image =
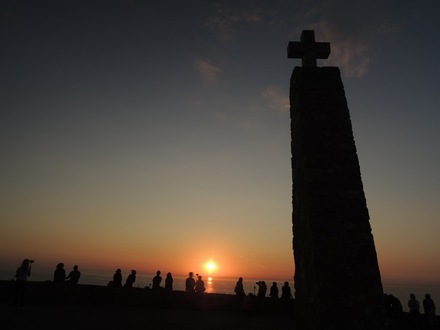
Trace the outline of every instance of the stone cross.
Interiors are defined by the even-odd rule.
[[[302,58],[302,67],[317,67],[317,59],[327,59],[330,53],[330,43],[326,42],[315,42],[314,30],[303,30],[301,36],[301,42],[289,42],[288,47],[288,58]]]

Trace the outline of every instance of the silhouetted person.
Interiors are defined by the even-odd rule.
[[[115,287],[122,287],[122,276],[121,269],[117,269],[114,275],[113,276],[112,286]]]
[[[270,290],[269,297],[273,298],[274,299],[278,299],[279,290],[276,282],[273,282],[271,287]]]
[[[69,280],[69,284],[73,285],[77,285],[80,277],[81,275],[80,270],[79,272],[78,267],[76,264],[73,268],[73,269],[66,278],[66,280]]]
[[[156,273],[156,276],[153,277],[152,284],[152,288],[153,290],[157,290],[160,289],[160,285],[162,278],[160,275],[161,273],[159,269]]]
[[[196,293],[201,294],[205,292],[204,280],[203,282],[202,277],[199,274],[198,279],[195,283],[195,284],[194,288]]]
[[[122,271],[118,268],[113,275],[113,280],[109,282],[108,286],[112,286],[116,288],[122,288]]]
[[[435,304],[430,295],[431,294],[425,294],[425,297],[423,301],[424,315],[425,313],[426,317],[431,329],[437,329],[436,325],[437,321],[436,317]]]
[[[410,298],[408,302],[409,312],[410,316],[410,320],[412,327],[413,328],[417,327],[419,322],[420,309],[420,305],[414,294],[410,294]]]
[[[416,298],[414,294],[410,294],[410,300],[408,301],[408,305],[410,312],[410,314],[416,315],[420,314],[420,306],[419,302]]]
[[[22,307],[24,307],[24,303],[27,285],[28,278],[30,277],[31,273],[31,265],[33,261],[34,260],[24,259],[21,264],[21,266],[17,268],[16,273],[14,277],[16,278],[16,282],[14,299],[14,304],[18,304]]]
[[[293,298],[292,294],[291,289],[288,282],[284,282],[284,286],[282,288],[281,298],[284,300],[288,300],[293,299]]]
[[[264,298],[266,294],[267,290],[267,286],[265,282],[266,281],[260,281],[255,283],[258,285],[258,290],[257,297],[260,298]]]
[[[132,270],[130,275],[128,276],[124,285],[124,288],[132,288],[134,283],[135,283],[136,279],[136,270]]]
[[[170,291],[174,290],[173,289],[173,278],[171,273],[169,272],[168,271],[165,281],[165,290]]]
[[[242,297],[244,297],[246,295],[244,289],[243,283],[243,279],[241,276],[236,283],[236,285],[234,289],[234,293],[235,292],[237,296]]]
[[[431,294],[425,294],[425,299],[424,297],[423,303],[424,313],[427,315],[436,315],[435,304],[430,295]]]
[[[185,284],[185,288],[186,292],[191,293],[195,292],[194,291],[195,283],[194,276],[193,272],[189,272],[189,277],[186,279]]]
[[[54,272],[54,278],[53,283],[59,284],[61,283],[65,283],[66,275],[66,274],[63,263],[60,263],[56,266],[56,270]]]

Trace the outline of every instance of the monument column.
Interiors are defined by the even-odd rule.
[[[315,43],[313,31],[303,31],[300,42],[289,42],[288,58],[302,58],[303,67],[295,67],[292,74],[290,86],[293,194],[293,244],[295,264],[295,295],[297,310],[298,329],[320,330],[331,329],[385,329],[382,285],[363,187],[348,107],[339,69],[335,67],[316,67],[316,58],[328,58],[330,51],[330,43]]]

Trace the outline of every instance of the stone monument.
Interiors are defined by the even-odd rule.
[[[351,120],[339,69],[335,67],[317,67],[317,59],[328,58],[330,51],[330,43],[315,42],[314,30],[305,30],[301,36],[301,42],[290,42],[288,48],[288,58],[301,58],[303,66],[294,68],[290,83],[293,195],[293,245],[295,264],[295,289],[297,329],[317,330],[336,329],[385,329],[382,285],[375,248],[352,129]]]

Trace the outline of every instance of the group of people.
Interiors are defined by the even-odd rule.
[[[114,274],[112,280],[108,284],[108,286],[113,287],[117,287],[132,288],[134,283],[136,282],[136,270],[131,270],[131,272],[127,278],[124,285],[122,285],[123,278],[122,277],[122,273],[121,269],[117,269]],[[156,290],[162,289],[161,285],[162,281],[161,272],[162,271],[158,270],[152,280],[152,284],[151,289]],[[169,291],[173,291],[173,279],[172,275],[169,271],[166,276],[164,289]]]
[[[423,304],[424,314],[429,315],[434,315],[436,314],[435,309],[435,304],[433,300],[432,299],[430,294],[425,294],[425,299],[424,297]],[[420,304],[415,295],[414,294],[410,294],[410,298],[408,302],[408,305],[410,314],[420,314]]]
[[[82,273],[78,270],[78,265],[74,265],[73,269],[67,277],[64,267],[64,263],[58,263],[54,272],[53,283],[59,284],[66,282],[73,285],[77,285]],[[194,277],[194,272],[189,272],[188,277],[185,281],[185,291],[189,293],[196,293],[200,294],[206,291],[205,285],[201,275],[197,274],[197,281]],[[118,268],[115,272],[111,281],[109,281],[108,286],[113,287],[117,287],[132,288],[136,280],[136,270],[132,270],[126,280],[124,285],[122,285],[123,280],[122,271]],[[24,291],[24,284],[30,275],[33,260],[25,259],[17,270],[16,277],[18,285],[22,287],[21,291]],[[160,270],[158,270],[152,280],[151,290],[155,290],[164,289],[168,291],[173,291],[173,278],[170,272],[167,273],[164,287],[161,287],[162,279]],[[243,283],[243,278],[239,277],[234,290],[237,296],[246,296]],[[285,281],[281,294],[281,299],[293,299],[289,283]],[[265,281],[260,281],[256,283],[258,286],[258,292],[257,297],[266,297],[267,287]],[[268,296],[275,299],[279,299],[279,290],[276,282],[273,282]]]
[[[126,280],[124,285],[122,285],[123,278],[121,269],[117,269],[114,275],[113,276],[113,280],[111,280],[108,284],[108,286],[113,287],[117,287],[132,288],[134,283],[136,282],[136,270],[131,270],[131,272],[128,276]]]
[[[188,277],[185,281],[185,291],[188,293],[195,293],[200,294],[204,293],[206,289],[201,275],[197,274],[196,273],[197,279],[196,281],[194,278],[194,274],[193,272],[189,272]]]
[[[424,312],[426,319],[429,323],[431,329],[437,328],[437,322],[436,317],[435,304],[433,300],[429,294],[425,294],[425,298],[423,300],[423,306]],[[408,305],[410,316],[411,316],[410,321],[411,323],[416,324],[419,322],[420,314],[420,303],[416,298],[415,294],[411,293],[408,301]]]
[[[152,279],[152,285],[145,288],[157,291],[163,289],[166,291],[173,291],[173,278],[171,273],[169,271],[167,274],[164,282],[164,286],[161,286],[162,282],[161,270],[157,270],[156,274]],[[185,288],[186,292],[191,293],[204,293],[206,289],[201,275],[197,274],[197,280],[194,279],[194,273],[190,272],[188,277],[185,282]],[[128,276],[124,285],[122,287],[122,276],[121,269],[117,269],[114,275],[112,280],[107,285],[113,287],[118,287],[131,288],[136,280],[136,270],[132,270],[130,275]]]
[[[195,277],[193,272],[189,272],[185,282],[185,291],[188,293],[194,293],[201,294],[206,291],[205,284],[201,275],[197,274]],[[169,291],[173,291],[173,279],[172,274],[168,272],[165,279],[163,288],[161,285],[162,281],[161,271],[158,270],[152,280],[152,284],[146,288],[156,291],[162,289]],[[113,276],[113,280],[109,282],[108,286],[115,287],[120,287],[131,288],[136,280],[136,270],[132,270],[130,275],[128,276],[124,285],[122,285],[122,276],[121,269],[117,269]],[[291,289],[288,282],[286,281],[281,289],[281,298],[286,300],[293,299]],[[246,296],[243,283],[243,279],[241,276],[237,282],[234,291],[236,295],[242,297]],[[255,283],[258,285],[258,292],[257,297],[263,298],[266,296],[267,288],[265,281],[260,281]],[[279,299],[279,291],[277,283],[273,282],[269,293],[269,297],[275,299]]]
[[[24,305],[25,293],[28,279],[31,274],[31,270],[34,260],[28,259],[24,259],[21,264],[17,269],[13,279],[15,279],[15,293],[14,297],[15,303],[23,307]],[[62,283],[68,283],[72,285],[77,285],[81,274],[76,264],[71,271],[67,277],[66,272],[63,263],[59,263],[56,267],[54,272],[53,283],[59,284]]]
[[[292,294],[291,289],[287,280],[281,290],[281,299],[288,300],[293,298]],[[247,295],[244,290],[243,279],[241,276],[236,283],[234,290],[237,296],[243,297]],[[266,297],[267,290],[267,286],[265,281],[259,281],[255,283],[258,285],[258,290],[257,297],[262,298]],[[269,297],[275,299],[279,299],[279,291],[277,283],[273,282],[269,293]],[[255,286],[254,289],[255,291]]]
[[[159,290],[162,288],[161,285],[162,279],[160,270],[158,270],[152,280],[152,285],[151,289],[154,290]],[[173,289],[173,278],[171,273],[169,272],[168,272],[165,279],[165,284],[163,288],[167,291],[172,291]]]
[[[16,280],[16,293],[15,297],[17,303],[23,306],[25,290],[27,281],[31,274],[31,268],[34,261],[29,259],[24,259],[18,268],[14,277]],[[73,269],[67,277],[63,262],[59,263],[54,271],[53,284],[68,283],[72,285],[77,285],[81,275],[77,265],[73,265]],[[194,277],[194,272],[189,272],[188,277],[185,281],[185,291],[189,293],[203,294],[206,290],[205,285],[201,275],[197,274],[197,281]],[[121,269],[117,269],[112,279],[107,286],[131,288],[136,281],[136,270],[132,270],[126,280],[124,285],[122,285],[123,278]],[[161,272],[162,271],[158,270],[152,280],[151,290],[159,290],[164,289],[168,291],[173,291],[173,279],[172,274],[168,272],[164,281],[165,285],[161,286],[162,281]],[[396,314],[404,311],[398,298],[390,294],[384,296],[386,308],[390,314]],[[425,294],[423,302],[423,307],[425,315],[434,319],[436,314],[434,301],[429,294]],[[420,313],[420,303],[412,293],[407,305],[411,316],[417,317]],[[244,289],[243,279],[241,276],[236,283],[234,290],[235,294],[242,298],[255,297],[255,285],[253,294],[251,293],[247,296]],[[287,300],[294,299],[288,282],[286,281],[281,289],[281,300]],[[257,281],[258,289],[257,298],[262,298],[266,297],[267,289],[266,281]],[[269,292],[269,297],[275,299],[279,299],[279,291],[277,283],[273,282]]]
[[[66,272],[64,268],[64,263],[58,263],[54,272],[53,283],[60,284],[66,283],[66,282],[72,285],[77,285],[80,277],[81,273],[78,269],[78,265],[74,265],[73,270],[68,274],[70,275],[66,276]]]
[[[403,308],[401,303],[399,299],[391,294],[384,294],[385,307],[386,307],[389,314],[397,314],[403,312]],[[436,315],[436,309],[435,304],[430,294],[425,294],[425,297],[423,301],[423,307],[425,315]],[[412,315],[417,315],[421,314],[420,309],[420,303],[416,298],[415,294],[411,293],[407,305],[409,309],[409,313]]]

